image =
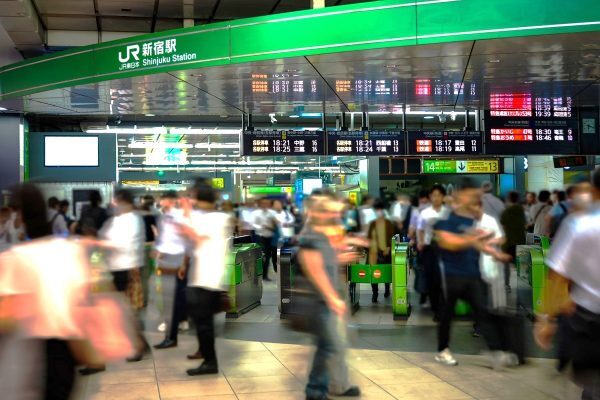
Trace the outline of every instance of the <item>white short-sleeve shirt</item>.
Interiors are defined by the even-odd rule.
[[[600,257],[600,205],[596,204],[593,210],[588,213],[568,216],[561,224],[546,260],[547,265],[556,272],[572,281],[570,293],[572,300],[580,306],[594,313],[600,313],[600,265],[598,261]]]
[[[437,222],[441,219],[447,218],[449,214],[449,210],[446,206],[442,205],[439,211],[436,211],[432,205],[426,208],[421,212],[417,229],[420,231],[424,231],[424,245],[430,245],[432,241],[433,237],[433,228],[436,222]]]

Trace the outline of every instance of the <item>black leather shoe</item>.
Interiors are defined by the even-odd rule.
[[[203,363],[198,367],[193,369],[189,369],[186,371],[189,376],[205,375],[210,374],[217,374],[218,372],[218,368],[216,364],[209,364]]]
[[[156,345],[152,346],[156,349],[166,349],[170,348],[177,347],[177,340],[165,339],[160,343]]]
[[[340,397],[357,397],[361,395],[361,392],[358,386],[353,386],[341,394],[337,396]]]
[[[102,372],[106,370],[106,369],[105,365],[104,367],[89,367],[83,368],[79,370],[80,375],[85,376],[91,375]]]
[[[372,303],[378,303],[378,294],[373,294],[372,297]]]
[[[384,298],[389,298],[390,296],[390,292],[385,292],[384,294]]]

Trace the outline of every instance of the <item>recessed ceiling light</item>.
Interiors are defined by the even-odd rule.
[[[490,63],[500,63],[500,59],[491,59],[487,61]]]
[[[288,117],[293,118],[299,118],[299,115],[291,115]]]
[[[533,82],[531,81],[525,81],[522,83],[526,84],[530,84]]]
[[[0,107],[0,111],[7,111],[7,108],[3,107]]]
[[[156,114],[148,113],[146,114],[145,115],[145,116],[150,117],[154,117],[155,115]]]
[[[425,116],[424,119],[426,119],[431,120],[429,119],[434,119],[434,116]]]

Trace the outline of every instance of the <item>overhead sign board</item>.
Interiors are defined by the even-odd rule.
[[[469,131],[409,131],[407,135],[408,137],[408,146],[409,154],[414,155],[438,155],[483,154],[482,139],[483,134],[481,132]]]
[[[427,174],[495,174],[500,173],[500,163],[498,159],[466,160],[432,160],[424,159],[422,162],[422,173]]]
[[[256,130],[242,132],[242,156],[276,156],[293,155],[297,156],[306,155],[325,155],[325,135],[323,131],[300,131],[278,130]]]
[[[327,133],[327,154],[339,156],[349,155],[370,156],[405,155],[405,143],[403,131],[336,131]]]
[[[253,186],[249,188],[249,193],[252,194],[290,194],[294,192],[294,188],[292,187],[267,186]]]

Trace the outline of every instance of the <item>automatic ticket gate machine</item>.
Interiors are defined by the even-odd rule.
[[[370,284],[381,283],[391,283],[392,309],[394,319],[407,319],[411,311],[411,306],[408,300],[409,247],[407,242],[401,242],[401,236],[397,235],[392,239],[391,250],[392,264],[377,264],[373,265],[365,264],[353,264],[348,267],[348,279],[350,283],[350,296],[354,309],[359,309],[359,291],[355,286],[360,283]]]
[[[263,269],[262,251],[260,245],[253,243],[236,243],[235,239],[228,259],[226,267],[229,273],[230,284],[228,293],[231,304],[231,308],[226,313],[226,318],[236,318],[245,313],[260,305],[263,291],[262,283]]]
[[[545,263],[545,259],[550,246],[549,238],[544,236],[537,236],[529,235],[527,245],[517,246],[517,261],[516,259],[518,281],[517,282],[517,300],[518,306],[526,310],[531,318],[537,313],[541,313],[545,305],[545,289],[548,272],[548,268]]]

